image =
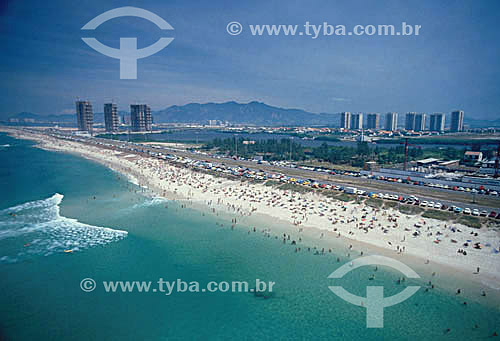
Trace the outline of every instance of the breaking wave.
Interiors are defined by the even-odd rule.
[[[0,243],[4,244],[0,252],[0,263],[7,262],[15,262],[33,255],[42,255],[46,256],[67,250],[78,251],[99,245],[103,245],[126,238],[127,232],[104,227],[90,225],[79,222],[78,220],[61,216],[59,206],[63,199],[63,195],[56,193],[52,197],[42,200],[32,201],[5,209],[0,211]],[[11,242],[5,243],[8,239],[15,239]],[[14,243],[17,238],[19,243]]]
[[[154,197],[141,203],[136,204],[131,208],[133,209],[145,207],[154,206],[166,203],[168,202],[168,200],[164,198],[160,197]]]

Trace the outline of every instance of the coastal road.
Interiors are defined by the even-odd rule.
[[[228,166],[238,166],[255,170],[261,170],[267,172],[276,172],[299,178],[310,179],[344,187],[348,186],[352,186],[368,192],[384,193],[407,196],[414,195],[421,200],[436,201],[449,206],[455,205],[463,208],[468,207],[472,209],[485,210],[489,213],[492,210],[498,212],[500,209],[500,198],[498,197],[476,194],[475,199],[472,193],[462,192],[394,182],[392,183],[371,179],[341,175],[334,175],[301,169],[262,164],[255,164],[254,162],[243,160],[235,160],[231,158],[219,158],[187,151],[165,148],[163,152],[192,159],[227,165]],[[94,140],[104,143],[111,144],[118,146],[125,142],[99,138],[95,138]],[[142,149],[158,152],[162,150],[146,145],[141,145]]]

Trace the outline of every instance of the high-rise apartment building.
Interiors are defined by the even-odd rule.
[[[413,130],[416,131],[422,131],[426,130],[426,115],[425,113],[415,114],[415,126]]]
[[[391,112],[393,113],[388,113],[386,114],[385,125],[385,130],[392,131],[397,131],[398,117],[397,113],[395,113]]]
[[[405,130],[414,130],[415,126],[415,119],[417,114],[414,112],[410,112],[406,114],[405,126]]]
[[[104,112],[105,128],[107,132],[111,132],[118,131],[120,122],[120,119],[118,114],[117,105],[113,103],[108,103],[104,104]]]
[[[133,131],[152,131],[152,117],[151,110],[149,106],[145,104],[132,104],[131,107],[131,127]]]
[[[380,115],[376,113],[370,113],[372,114],[367,114],[367,123],[366,128],[369,129],[377,130],[379,129],[380,119]]]
[[[92,133],[93,127],[93,112],[91,103],[88,101],[76,101],[76,112],[78,128],[79,131],[86,131]]]
[[[355,113],[351,114],[351,129],[363,129],[363,114],[361,113]]]
[[[340,116],[340,128],[344,128],[344,129],[348,130],[350,129],[351,117],[351,113],[349,112],[342,112]]]
[[[429,130],[431,131],[440,132],[444,132],[445,122],[445,115],[442,113],[435,113],[430,115],[430,119]]]
[[[426,114],[422,113],[418,114],[414,112],[410,112],[406,114],[405,129],[408,130],[417,131],[421,131],[425,130],[426,124]]]
[[[460,111],[453,111],[451,114],[451,124],[450,131],[455,132],[459,132],[463,131],[464,111],[458,110]]]

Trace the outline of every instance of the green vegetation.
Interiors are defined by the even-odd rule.
[[[236,155],[236,149],[239,157],[252,158],[258,155],[263,156],[263,159],[268,161],[293,159],[294,161],[306,159],[305,150],[300,144],[287,139],[275,140],[277,139],[259,140],[252,144],[246,144],[244,139],[226,138],[228,139],[216,139],[204,145],[201,149],[210,150],[216,148],[219,152],[231,155]]]
[[[399,203],[397,202],[390,201],[386,201],[384,204],[384,208],[395,208],[397,207]]]
[[[333,197],[341,201],[348,202],[353,201],[357,198],[355,196],[344,193],[342,193],[337,196]]]
[[[401,213],[409,215],[416,215],[422,213],[424,210],[420,207],[412,205],[400,205],[399,210]]]
[[[422,215],[422,217],[429,218],[446,221],[455,219],[456,218],[456,214],[446,211],[442,211],[431,209],[427,209]]]
[[[313,188],[300,185],[291,183],[286,183],[278,187],[280,189],[285,191],[287,190],[294,191],[299,193],[303,193],[312,192],[315,190]]]
[[[372,147],[366,142],[359,142],[355,147],[347,146],[330,146],[326,142],[317,147],[305,147],[289,139],[271,139],[254,141],[250,144],[243,139],[228,138],[226,139],[216,139],[203,145],[202,149],[207,150],[216,149],[221,153],[233,156],[237,153],[239,157],[252,158],[260,156],[267,161],[290,160],[301,163],[312,162],[325,163],[358,168],[363,167],[366,161],[375,161],[380,165],[389,165],[403,163],[405,156],[404,145],[388,148],[382,148],[378,146]],[[463,159],[464,151],[450,147],[445,149],[441,148],[430,148],[426,149],[411,147],[408,151],[408,161],[431,157],[447,160]],[[336,137],[326,135],[315,138],[319,140],[325,140],[336,141]]]
[[[266,186],[272,187],[275,186],[279,186],[281,182],[273,180],[268,180],[263,184]]]
[[[458,223],[474,228],[481,228],[481,222],[480,218],[469,216],[462,216],[457,219],[457,223]]]
[[[408,138],[410,144],[430,144],[453,145],[458,145],[462,146],[467,145],[494,144],[494,145],[498,144],[498,140],[493,139],[481,138],[463,138],[452,136],[436,136],[434,137]],[[406,139],[402,138],[397,138],[395,139],[383,139],[377,140],[377,143],[384,144],[389,144],[404,143]]]
[[[367,205],[374,208],[381,208],[383,204],[383,200],[374,198],[370,198],[366,200],[365,203]]]

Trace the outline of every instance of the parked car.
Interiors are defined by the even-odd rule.
[[[463,214],[468,215],[472,214],[471,213],[471,209],[470,208],[466,208],[463,210]]]
[[[489,215],[488,216],[488,217],[493,218],[495,218],[497,214],[495,211],[491,211]]]

